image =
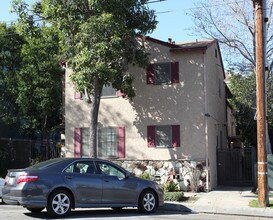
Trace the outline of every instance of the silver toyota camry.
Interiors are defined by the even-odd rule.
[[[71,209],[80,208],[109,207],[116,210],[122,209],[124,207],[138,207],[139,211],[148,213],[154,211],[158,206],[162,206],[164,202],[163,197],[163,191],[161,186],[154,182],[138,178],[121,167],[109,161],[90,158],[58,158],[45,161],[34,165],[24,169],[9,170],[5,180],[5,185],[3,189],[3,200],[6,204],[21,205],[32,212],[41,212],[45,207],[49,214],[55,217],[63,217],[69,214]]]

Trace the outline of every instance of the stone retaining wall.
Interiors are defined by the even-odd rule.
[[[137,176],[140,176],[146,173],[148,173],[151,179],[163,185],[169,182],[177,183],[178,189],[184,191],[191,191],[198,192],[205,191],[206,187],[207,170],[205,166],[205,162],[203,161],[198,162],[194,161],[155,161],[141,160],[137,161],[125,160],[111,160],[115,163],[118,164],[127,170],[133,173]]]

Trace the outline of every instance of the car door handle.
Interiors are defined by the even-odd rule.
[[[103,180],[106,182],[110,182],[111,181],[107,179]]]
[[[70,180],[73,178],[70,176],[66,176],[64,177]]]

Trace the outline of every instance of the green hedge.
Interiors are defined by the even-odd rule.
[[[184,193],[182,192],[165,192],[164,195],[164,200],[167,201],[183,201]]]

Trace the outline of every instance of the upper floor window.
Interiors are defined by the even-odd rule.
[[[218,90],[219,98],[222,98],[222,82],[219,78],[218,83]]]
[[[112,85],[104,85],[102,91],[101,97],[114,97],[112,96],[116,97],[117,96],[116,92],[117,93],[116,89],[113,88]]]
[[[155,84],[159,85],[162,84],[170,84],[171,82],[171,67],[170,63],[161,63],[157,64],[154,64],[154,76]]]
[[[150,64],[147,74],[147,84],[160,85],[166,84],[179,83],[179,63],[177,62],[170,62],[166,63],[160,63]]]
[[[215,49],[215,58],[218,58],[218,51],[219,50]]]

